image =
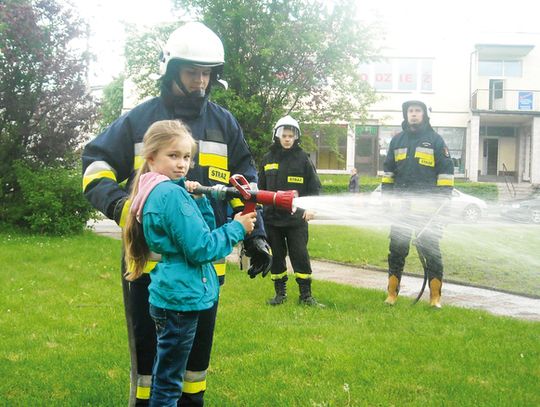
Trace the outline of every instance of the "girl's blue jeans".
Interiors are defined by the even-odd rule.
[[[199,311],[189,312],[181,312],[168,310],[150,305],[150,314],[156,325],[157,345],[156,357],[153,367],[153,377],[150,401],[150,406],[169,407],[176,407],[178,400],[181,396],[184,377],[189,354],[192,347],[196,331],[199,315]]]

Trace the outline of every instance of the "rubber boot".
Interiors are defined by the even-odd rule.
[[[299,304],[304,305],[310,306],[325,307],[325,305],[320,303],[312,296],[311,289],[311,279],[297,279],[299,286],[299,293],[300,291],[299,300]]]
[[[400,282],[398,278],[394,275],[390,275],[388,281],[388,295],[385,301],[383,301],[387,304],[392,306],[396,304],[399,291],[399,286]]]
[[[267,301],[267,304],[274,306],[283,304],[286,300],[287,299],[286,288],[286,280],[282,279],[278,279],[280,280],[274,280],[275,296]]]
[[[429,285],[430,289],[430,305],[433,307],[437,308],[441,308],[442,307],[440,302],[441,298],[441,295],[442,281],[436,278],[434,278],[430,281]]]

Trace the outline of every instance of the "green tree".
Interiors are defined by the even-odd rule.
[[[86,79],[87,59],[82,51],[78,51],[73,41],[82,37],[86,26],[69,8],[61,6],[56,0],[2,0],[0,4],[0,198],[2,205],[0,212],[0,221],[24,225],[26,202],[15,168],[17,162],[31,169],[53,171],[58,168],[74,167],[78,161],[75,151],[82,141],[84,132],[89,130],[94,119],[95,105],[88,93]]]
[[[98,129],[95,133],[100,133],[121,115],[123,104],[123,99],[124,75],[122,74],[117,77],[104,88],[101,103],[99,110],[99,118]]]
[[[356,2],[352,0],[338,0],[332,3],[316,0],[173,0],[175,7],[195,16],[216,32],[224,42],[226,63],[223,78],[229,82],[229,90],[217,89],[213,90],[213,100],[229,109],[239,119],[256,159],[268,148],[273,124],[282,114],[293,113],[301,122],[328,123],[337,121],[362,120],[366,117],[368,105],[374,101],[374,92],[360,77],[357,68],[360,63],[373,59],[378,55],[373,43],[376,32],[374,27],[365,25],[356,19]],[[148,74],[157,71],[158,43],[165,42],[167,35],[179,24],[157,27],[152,32],[140,33],[132,32],[126,49],[128,75],[132,75],[143,96],[156,93],[157,89]]]

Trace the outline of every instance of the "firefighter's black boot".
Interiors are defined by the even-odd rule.
[[[287,298],[286,289],[286,280],[284,279],[280,279],[278,280],[274,280],[275,296],[267,301],[268,304],[274,306],[283,304],[285,302]]]
[[[312,306],[325,307],[325,305],[320,303],[312,296],[311,289],[311,279],[297,279],[299,286],[300,295],[299,298],[299,304],[303,305]]]

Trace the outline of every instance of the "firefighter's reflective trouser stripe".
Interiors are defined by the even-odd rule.
[[[151,385],[147,378],[152,376],[152,368],[156,350],[156,336],[154,323],[149,313],[148,292],[148,286],[150,282],[150,275],[145,273],[138,279],[129,283],[123,276],[125,272],[125,265],[122,260],[121,272],[130,353],[131,359],[131,386],[129,406],[140,406],[147,405],[150,394]],[[200,312],[196,335],[187,365],[187,369],[181,401],[182,405],[203,406],[203,395],[206,388],[206,374],[209,364],[216,316],[218,307],[217,302],[214,307]],[[220,260],[217,265],[216,270],[221,270],[224,274],[226,267],[226,263]],[[225,277],[221,275],[220,281]]]
[[[423,232],[417,243],[418,248],[425,258],[428,277],[429,281],[434,278],[442,280],[443,272],[443,268],[442,257],[439,244],[441,234],[440,225],[434,225]],[[390,233],[390,248],[388,257],[389,273],[390,276],[394,275],[401,280],[406,258],[409,252],[413,229],[411,228],[398,225],[392,225]]]
[[[187,394],[182,398],[184,399],[189,398],[198,393],[206,391],[206,380],[207,370],[197,372],[186,370],[183,386],[183,392]],[[135,394],[135,396],[138,401],[135,405],[145,404],[143,400],[149,400],[151,391],[152,381],[152,375],[137,375],[137,384]]]
[[[186,370],[183,386],[183,391],[186,393],[193,394],[201,392],[206,390],[206,381],[207,371],[205,370],[197,372],[198,371],[194,371]]]
[[[137,377],[136,398],[142,400],[148,400],[150,396],[150,391],[152,383],[152,376],[150,375],[137,375]]]
[[[271,279],[274,281],[281,280],[287,281],[288,279],[287,271],[284,271],[284,272],[277,274],[272,273],[271,275]]]
[[[297,226],[286,226],[284,227],[265,224],[267,235],[271,247],[273,257],[271,271],[273,280],[277,279],[274,275],[279,275],[287,270],[286,259],[288,253],[294,273],[300,273],[303,275],[311,275],[312,271],[307,247],[308,239],[308,222],[304,222]]]

